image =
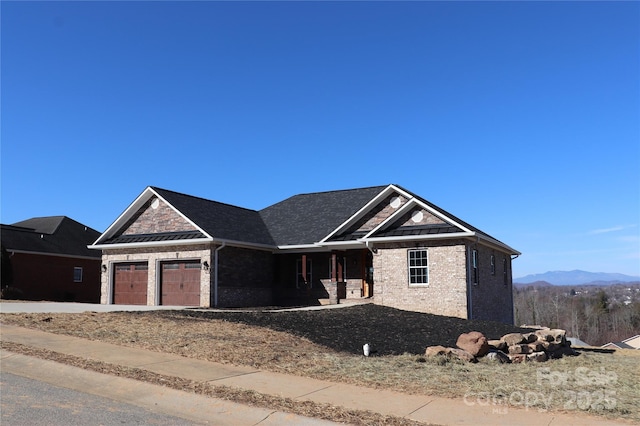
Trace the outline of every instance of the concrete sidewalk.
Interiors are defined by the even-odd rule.
[[[192,359],[174,355],[126,347],[7,325],[1,325],[1,340],[123,366],[137,368],[156,373],[219,385],[224,385],[297,400],[331,404],[349,409],[373,411],[382,414],[402,417],[426,423],[449,425],[575,425],[588,426],[622,424],[629,423],[609,421],[579,413],[561,414],[542,412],[534,408],[526,410],[484,403],[476,399],[450,399],[420,395],[411,395],[385,390],[378,390],[356,386],[257,370],[249,367],[239,367]],[[36,378],[42,378],[44,371],[52,371],[51,362],[9,353],[2,353],[2,370],[10,366]],[[240,407],[230,408],[229,412],[259,410],[248,421],[213,421],[217,424],[251,424],[257,418],[274,418],[275,414],[268,410],[236,405]],[[319,424],[310,419],[293,416],[285,423],[287,414],[277,412],[279,424]],[[141,382],[137,382],[135,394],[139,396],[147,392],[147,398],[162,398],[158,390],[141,390]],[[112,378],[101,379],[109,383],[108,388],[125,386]],[[204,403],[201,396],[182,393],[197,400],[197,407]],[[210,420],[215,420],[214,413],[207,411],[205,416]],[[178,392],[156,386],[165,394]],[[192,411],[205,413],[200,407]],[[186,401],[179,404],[186,407]]]

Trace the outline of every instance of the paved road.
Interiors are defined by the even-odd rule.
[[[198,424],[183,418],[169,416],[140,407],[120,402],[107,398],[89,394],[12,374],[1,371],[0,375],[1,399],[1,424],[9,426],[90,425],[116,426],[129,425],[151,425],[156,426],[193,425]]]

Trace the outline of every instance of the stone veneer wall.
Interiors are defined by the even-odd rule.
[[[207,261],[212,267],[208,270],[201,269],[200,290],[200,307],[210,307],[210,295],[213,271],[212,252],[208,247],[201,245],[197,246],[174,246],[158,247],[150,249],[140,248],[109,250],[103,250],[102,265],[108,265],[108,271],[101,274],[101,304],[107,304],[112,303],[112,286],[114,263],[131,262],[148,262],[147,305],[154,306],[159,299],[157,292],[159,285],[158,266],[161,261],[182,260],[194,260]]]
[[[379,304],[392,307],[409,310],[463,318],[467,318],[467,287],[466,264],[466,244],[462,241],[451,241],[443,244],[442,241],[435,243],[423,242],[377,245],[377,253],[373,255],[374,275],[374,301]],[[423,248],[428,249],[429,285],[409,285],[408,268],[408,249]]]
[[[178,214],[169,206],[158,199],[159,203],[155,210],[152,206],[153,198],[147,202],[145,206],[138,215],[131,219],[130,223],[125,228],[123,234],[127,235],[136,234],[150,234],[162,232],[189,231],[197,229],[183,217]]]
[[[512,324],[514,320],[513,307],[513,298],[511,264],[511,259],[510,254],[498,251],[486,246],[479,244],[471,244],[469,252],[470,254],[472,249],[478,250],[479,284],[471,285],[471,303],[472,319],[497,321]],[[495,273],[491,272],[491,255],[495,256]],[[506,285],[505,282],[503,259],[507,259],[507,268]]]

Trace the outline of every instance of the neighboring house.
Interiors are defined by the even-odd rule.
[[[231,307],[318,302],[324,298],[335,304],[340,299],[371,298],[377,304],[411,310],[458,317],[513,322],[513,305],[511,259],[519,252],[396,184],[374,187],[297,195],[259,211],[251,210],[153,187],[147,187],[90,248],[103,250],[102,303]]]
[[[9,225],[1,225],[0,239],[2,248],[2,290],[4,296],[29,300],[69,301],[98,303],[100,299],[100,273],[101,257],[99,253],[86,247],[100,236],[99,232],[64,216],[34,218]]]
[[[603,348],[614,349],[636,349],[636,350],[640,349],[640,335],[636,335],[626,339],[619,342],[610,342],[600,347]]]
[[[570,342],[572,347],[591,347],[591,345],[577,338],[571,337],[567,337],[566,340]]]

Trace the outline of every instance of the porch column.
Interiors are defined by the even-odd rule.
[[[331,254],[331,281],[329,284],[328,293],[329,291],[329,298],[330,304],[338,304],[337,279],[337,255],[334,251]]]

